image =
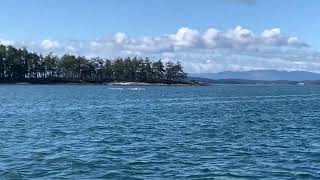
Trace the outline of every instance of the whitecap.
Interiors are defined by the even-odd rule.
[[[137,91],[144,91],[146,89],[144,88],[128,88],[128,90]]]
[[[114,90],[123,90],[125,88],[109,88],[107,89]]]

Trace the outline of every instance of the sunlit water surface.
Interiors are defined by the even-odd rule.
[[[320,86],[297,86],[275,85],[262,86],[238,85],[221,85],[206,87],[131,87],[88,85],[0,85],[0,179],[111,179],[262,179],[320,179]]]

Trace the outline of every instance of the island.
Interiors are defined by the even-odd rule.
[[[99,57],[88,58],[84,56],[79,56],[68,54],[62,56],[58,56],[53,53],[50,53],[46,55],[30,52],[25,48],[16,48],[12,46],[8,46],[0,45],[0,83],[16,83],[47,84],[72,83],[94,83],[120,85],[154,84],[169,85],[176,85],[180,84],[185,85],[193,85],[197,82],[187,80],[187,73],[185,73],[180,62],[174,63],[170,61],[164,63],[160,60],[154,61],[148,58],[132,57],[108,59],[104,59]]]

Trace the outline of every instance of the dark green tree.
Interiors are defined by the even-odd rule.
[[[154,62],[148,58],[132,58],[128,57],[124,59],[120,58],[116,58],[115,60],[103,59],[97,57],[89,59],[83,56],[78,56],[66,54],[61,57],[59,57],[51,53],[43,57],[44,55],[30,52],[26,48],[18,49],[12,46],[8,46],[0,45],[0,80],[12,81],[29,80],[38,80],[36,79],[46,80],[51,79],[67,81],[90,81],[99,82],[122,81],[151,82],[160,82],[164,80],[175,81],[181,81],[185,80],[187,75],[183,70],[181,63],[168,62],[165,67],[161,61],[161,60]]]

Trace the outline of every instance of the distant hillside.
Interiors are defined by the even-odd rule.
[[[228,71],[217,73],[192,73],[188,75],[191,77],[195,77],[213,79],[240,79],[253,80],[272,81],[285,80],[290,81],[294,81],[315,80],[320,80],[320,74],[304,71],[287,71],[267,70],[254,70],[250,71],[244,71],[234,72]]]
[[[320,85],[320,80],[307,80],[299,81],[281,80],[277,80],[273,81],[269,80],[255,80],[237,79],[212,79],[196,77],[188,77],[188,80],[195,82],[196,82],[200,85],[204,85],[223,84],[251,84],[258,85],[256,84],[272,85],[276,84],[289,85]],[[302,83],[304,84],[299,84]]]

